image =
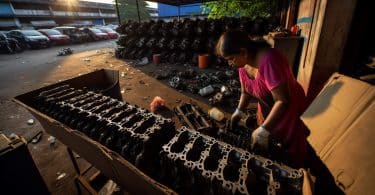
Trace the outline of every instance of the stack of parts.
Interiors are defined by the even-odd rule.
[[[174,124],[170,119],[166,119],[158,115],[151,113],[146,110],[93,92],[71,88],[67,84],[41,93],[35,98],[38,109],[42,112],[52,117],[73,129],[81,131],[94,140],[119,153],[127,160],[149,174],[153,174],[154,168],[154,161],[158,162],[158,154],[162,145],[168,142],[175,132]]]
[[[177,191],[186,194],[300,194],[303,179],[303,175],[302,171],[293,169],[273,162],[272,161],[216,140],[208,136],[203,135],[195,131],[190,130],[183,126],[171,141],[167,144],[163,146],[162,157],[162,181],[173,187]]]
[[[215,45],[221,33],[229,30],[240,29],[252,35],[262,35],[274,29],[277,25],[269,21],[261,19],[253,20],[249,18],[240,17],[242,18],[226,18],[211,20],[206,19],[202,20],[197,19],[195,20],[186,19],[182,21],[165,22],[161,20],[157,21],[149,21],[140,23],[132,21],[125,21],[117,30],[121,35],[118,41],[119,48],[115,51],[118,58],[133,59],[140,59],[147,56],[151,60],[154,53],[160,54],[161,62],[178,63],[197,63],[198,54],[213,54]],[[216,65],[225,65],[224,59],[212,56],[211,64]]]
[[[124,159],[133,164],[149,176],[173,189],[179,193],[198,194],[274,194],[278,193],[289,194],[298,194],[301,189],[303,176],[302,172],[279,164],[217,140],[211,137],[203,135],[196,131],[190,130],[184,127],[176,131],[173,121],[154,114],[146,110],[111,98],[103,95],[82,89],[72,88],[68,85],[61,85],[41,92],[34,96],[34,107],[43,113],[59,121],[68,127],[82,132],[87,136],[121,155]]]

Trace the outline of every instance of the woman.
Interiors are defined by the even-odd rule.
[[[308,131],[307,129],[299,118],[306,107],[306,98],[303,89],[295,79],[293,75],[287,59],[279,51],[269,48],[268,44],[252,41],[246,33],[239,31],[229,31],[222,34],[216,46],[216,53],[226,59],[230,65],[238,68],[241,87],[241,95],[239,104],[236,110],[231,117],[231,124],[234,125],[238,123],[252,96],[258,99],[258,123],[259,127],[252,133],[252,147],[256,146],[263,149],[267,149],[268,145],[268,140],[270,135],[274,138],[282,142],[283,147],[287,149],[290,160],[293,167],[302,167],[305,159],[307,147],[307,142],[306,138]]]

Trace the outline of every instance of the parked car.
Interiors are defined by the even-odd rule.
[[[63,34],[69,36],[70,39],[72,43],[82,43],[88,41],[89,37],[89,36],[85,34],[85,33],[81,31],[78,28],[74,27],[66,26],[62,26],[60,27],[56,27],[52,29],[57,30]]]
[[[119,38],[119,34],[115,31],[109,28],[108,28],[102,27],[104,28],[97,28],[104,33],[106,33],[109,37],[109,38],[113,39],[117,39]]]
[[[109,35],[108,37],[107,33],[103,33],[101,30],[94,28],[83,28],[83,31],[89,34],[91,39],[95,41],[101,40],[105,40],[109,39]]]
[[[4,32],[0,32],[0,52],[3,53],[13,53],[22,51],[21,47],[19,45],[18,41],[16,39],[7,37],[6,33]]]
[[[18,41],[21,48],[35,48],[48,47],[50,46],[50,42],[48,38],[39,32],[35,30],[11,30],[6,34],[12,38],[14,38]]]
[[[66,44],[70,43],[70,37],[67,35],[62,34],[60,31],[53,29],[39,29],[38,31],[40,32],[49,38],[51,42],[51,44],[58,45]]]
[[[109,28],[111,28],[109,29],[116,30],[118,27],[118,25],[109,24],[104,27]]]

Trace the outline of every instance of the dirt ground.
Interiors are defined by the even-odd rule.
[[[107,48],[109,49],[94,50],[78,53],[69,56],[63,57],[50,67],[45,75],[30,79],[24,79],[22,85],[15,86],[14,95],[18,95],[57,82],[78,76],[101,68],[118,70],[120,73],[120,83],[123,99],[131,104],[136,104],[141,107],[149,109],[150,103],[155,96],[160,96],[166,100],[168,109],[161,114],[166,117],[173,117],[172,109],[181,102],[192,102],[199,105],[206,111],[210,108],[207,99],[178,91],[148,75],[145,73],[151,74],[155,71],[159,71],[165,69],[167,65],[156,65],[150,64],[139,67],[135,67],[134,63],[127,61],[114,58],[114,48]],[[77,190],[74,184],[75,173],[67,152],[65,146],[57,140],[53,146],[48,140],[49,136],[45,131],[39,142],[35,144],[29,142],[28,147],[39,170],[49,189],[52,194],[78,194]],[[2,95],[0,101],[0,128],[1,132],[7,135],[14,133],[22,136],[28,141],[39,132],[44,131],[38,121],[24,108],[13,102],[10,97]],[[81,168],[85,168],[90,165],[83,159],[78,156],[75,156]],[[35,119],[34,124],[27,124],[28,119]]]

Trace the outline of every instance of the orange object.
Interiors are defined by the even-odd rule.
[[[154,112],[163,107],[165,107],[166,103],[166,101],[160,97],[159,96],[155,96],[153,100],[150,105],[150,108],[151,112]]]
[[[203,55],[199,55],[198,58],[198,65],[200,69],[204,69],[207,68],[207,67],[209,63],[209,54],[201,54]]]
[[[161,54],[153,54],[153,63],[155,64],[159,64],[160,62],[160,58],[161,60],[160,55]]]
[[[291,27],[291,34],[292,36],[296,36],[297,35],[299,30],[299,26],[295,25]]]

